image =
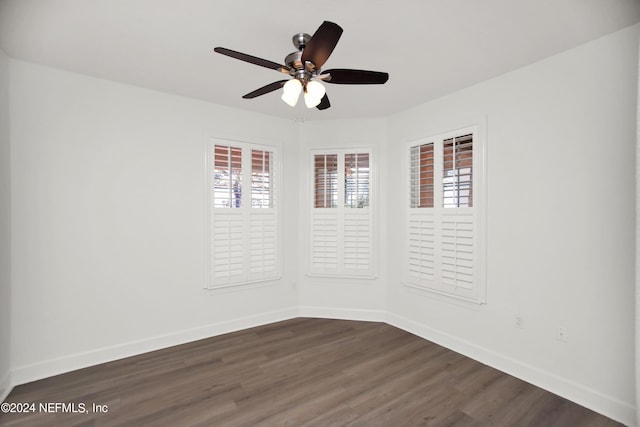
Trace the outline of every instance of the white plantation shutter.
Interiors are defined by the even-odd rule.
[[[361,274],[366,275],[371,269],[371,230],[370,217],[368,212],[362,213],[346,212],[344,217],[343,236],[343,262],[344,272],[356,275]]]
[[[479,197],[483,183],[483,146],[479,140],[477,126],[437,136],[408,145],[408,201],[407,246],[405,278],[406,284],[479,303],[485,302],[484,269],[482,251],[484,217],[481,213],[482,201]]]
[[[441,235],[441,275],[442,285],[450,292],[456,292],[465,295],[472,291],[474,286],[474,223],[472,214],[465,215],[445,215],[442,220],[440,229]]]
[[[277,275],[277,221],[274,213],[268,213],[256,212],[250,215],[249,240],[249,260],[250,264],[249,267],[252,278],[263,276],[268,278]]]
[[[234,141],[212,140],[209,149],[208,163],[209,213],[209,261],[208,288],[216,288],[260,281],[274,280],[280,277],[279,218],[278,213],[276,152],[275,148]]]
[[[373,221],[371,203],[371,154],[369,150],[347,150],[341,149],[328,152],[312,151],[313,178],[312,183],[311,236],[310,275],[357,277],[374,277],[373,248]]]
[[[237,214],[237,212],[226,212],[216,215],[215,221],[210,222],[214,237],[211,241],[213,261],[212,270],[212,280],[216,283],[229,283],[235,279],[242,278],[244,270],[244,222],[242,216]]]
[[[312,271],[332,273],[336,274],[339,272],[338,267],[338,242],[339,238],[338,227],[338,218],[336,213],[314,212],[312,220]]]
[[[409,220],[409,234],[408,273],[411,281],[415,283],[432,283],[434,279],[436,263],[435,258],[435,225],[433,217],[428,215],[413,215]]]

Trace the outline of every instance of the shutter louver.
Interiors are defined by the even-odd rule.
[[[348,271],[352,271],[361,273],[370,269],[370,258],[371,254],[370,241],[371,243],[369,216],[368,213],[350,213],[344,218],[343,241],[343,255],[344,269]]]
[[[416,283],[429,282],[433,282],[435,275],[435,223],[432,217],[413,215],[409,221],[409,275]]]
[[[312,269],[316,272],[326,272],[337,273],[338,269],[338,228],[337,217],[335,213],[317,213],[313,215],[312,224]]]
[[[442,222],[441,233],[442,251],[441,249],[442,265],[441,269],[442,281],[444,285],[456,288],[473,289],[473,217],[470,215],[446,215]]]
[[[277,250],[276,237],[276,220],[275,215],[267,213],[268,214],[255,214],[250,217],[250,260],[249,260],[251,275],[255,278],[259,278],[264,275],[271,275],[275,274],[277,270],[276,261]]]
[[[219,283],[225,283],[243,275],[244,267],[244,224],[241,216],[230,212],[216,215],[215,221],[212,222],[213,237],[212,246],[213,263],[212,267],[212,279]]]

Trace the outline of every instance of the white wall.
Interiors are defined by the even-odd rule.
[[[9,122],[9,59],[4,52],[0,49],[0,402],[9,393],[11,381],[10,375],[11,307],[11,291],[10,218],[11,205],[10,180],[10,145]]]
[[[488,125],[488,216],[487,275],[488,303],[482,306],[460,304],[403,286],[399,279],[404,261],[397,250],[390,251],[389,311],[392,322],[625,422],[634,425],[634,209],[636,94],[638,54],[638,26],[634,26],[545,60],[391,117],[391,145],[397,147],[407,141],[467,125],[485,117]],[[406,210],[405,191],[389,193],[389,205],[403,207],[389,214],[390,248],[402,248]],[[400,177],[401,151],[389,148],[390,178]],[[556,340],[557,328],[566,327],[568,342]],[[516,312],[524,318],[523,329],[514,326]]]
[[[299,198],[301,216],[299,226],[299,257],[300,261],[299,276],[299,302],[302,315],[311,316],[349,318],[363,320],[383,320],[386,309],[386,266],[383,249],[386,236],[384,228],[384,201],[387,196],[382,188],[377,194],[378,198],[373,207],[377,222],[373,231],[377,240],[374,247],[377,272],[375,279],[326,278],[309,276],[310,238],[310,211],[313,201],[311,192],[313,172],[310,159],[310,150],[329,148],[345,148],[372,147],[372,168],[376,176],[374,186],[384,180],[384,172],[378,166],[382,160],[382,148],[387,136],[387,119],[368,119],[307,122],[300,124],[300,147],[299,170],[300,177]]]
[[[285,162],[294,164],[298,149],[290,136],[298,133],[294,122],[226,108],[203,102],[91,78],[11,59],[11,133],[13,265],[13,342],[12,349],[14,384],[82,366],[297,315],[295,244],[295,230],[285,229],[284,277],[280,282],[222,291],[204,291],[205,147],[209,137],[223,137],[261,143],[274,143],[284,149]],[[298,207],[295,199],[297,170],[284,167],[283,191],[286,216],[294,225]]]

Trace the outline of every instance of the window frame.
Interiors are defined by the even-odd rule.
[[[375,154],[374,148],[370,146],[356,146],[348,148],[326,148],[310,149],[309,154],[310,176],[308,189],[309,198],[308,202],[309,216],[309,244],[307,276],[312,277],[320,277],[368,279],[373,279],[377,277],[377,237],[376,194],[377,188]],[[322,269],[314,267],[314,221],[318,218],[329,220],[335,216],[336,230],[344,231],[346,222],[354,223],[360,216],[361,220],[366,214],[367,221],[366,227],[368,234],[368,268],[360,270],[347,268],[348,263],[345,259],[345,235],[338,232],[337,249],[335,255],[337,259],[335,268]],[[367,206],[357,207],[347,207],[345,193],[347,185],[345,173],[345,157],[350,154],[367,154],[369,171],[368,180],[368,201]],[[315,159],[316,155],[337,155],[337,201],[334,207],[316,207],[316,179]],[[363,224],[358,224],[360,230]]]
[[[486,186],[487,182],[486,169],[487,146],[486,137],[486,125],[483,120],[473,124],[405,142],[403,153],[403,186],[406,192],[403,205],[406,212],[404,265],[403,270],[403,283],[407,286],[443,296],[448,299],[471,302],[477,304],[486,304]],[[473,140],[471,191],[471,207],[444,207],[443,185],[443,142],[449,139],[463,136],[471,133]],[[470,287],[455,284],[446,284],[442,274],[447,268],[444,259],[451,251],[447,252],[452,243],[450,238],[462,240],[468,235],[472,240],[472,279]],[[418,189],[418,205],[420,197],[420,181],[412,181],[412,149],[428,144],[433,144],[433,207],[418,207],[415,200],[416,188]],[[462,259],[461,263],[465,262],[464,255],[456,256],[456,260]],[[425,270],[415,271],[416,265],[420,265]],[[458,249],[458,243],[453,243],[454,248]]]
[[[223,289],[264,282],[272,282],[282,278],[282,208],[281,185],[282,169],[279,146],[275,145],[212,137],[206,143],[205,168],[205,258],[204,289],[209,290]],[[215,166],[215,146],[226,146],[241,149],[241,198],[240,207],[214,207],[215,197],[212,190]],[[216,276],[214,270],[216,266],[215,251],[217,221],[236,221],[237,227],[242,227],[242,264],[241,273],[224,279]],[[270,152],[270,172],[273,176],[269,176],[270,196],[270,207],[254,206],[253,199],[253,151]],[[252,253],[251,240],[269,238],[268,249],[273,250],[273,267],[267,272],[252,272],[252,266],[258,262],[259,256]],[[261,224],[265,224],[261,229]]]

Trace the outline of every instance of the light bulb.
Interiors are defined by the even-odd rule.
[[[321,101],[326,92],[325,88],[319,81],[315,80],[311,80],[306,85],[304,97],[307,108],[312,108],[317,106]]]
[[[286,103],[292,107],[294,107],[297,103],[300,92],[302,89],[302,84],[298,79],[294,78],[289,80],[284,84],[283,89],[283,93],[281,99]]]

